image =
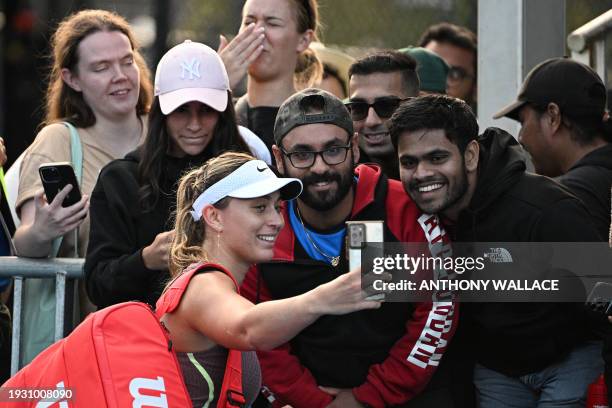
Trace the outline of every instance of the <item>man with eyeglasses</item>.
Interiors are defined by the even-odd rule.
[[[350,98],[346,105],[350,112],[353,123],[354,129],[359,135],[359,145],[362,155],[360,163],[372,162],[379,165],[386,176],[393,179],[399,180],[399,172],[398,161],[388,133],[387,122],[402,101],[418,95],[419,89],[419,81],[416,71],[416,62],[414,58],[401,52],[388,50],[374,53],[365,56],[353,63],[349,69],[349,92]]]
[[[477,39],[475,34],[465,27],[444,22],[428,27],[419,40],[419,46],[434,52],[444,59],[450,67],[447,79],[447,94],[463,100],[469,104],[476,113],[477,90]]]
[[[275,145],[273,151],[279,173],[302,180],[304,188],[299,198],[286,204],[282,211],[285,223],[276,240],[273,260],[250,269],[242,284],[241,293],[255,303],[298,295],[319,286],[348,271],[345,242],[345,220],[384,220],[384,242],[432,243],[444,238],[437,217],[420,213],[404,191],[399,181],[386,179],[376,165],[357,165],[359,154],[357,139],[349,113],[338,98],[325,91],[308,89],[295,94],[283,103],[277,115],[274,129]],[[384,407],[389,406],[411,408],[436,406],[453,407],[444,394],[430,387],[438,383],[438,364],[454,331],[457,315],[454,303],[449,302],[441,309],[440,303],[395,303],[389,302],[376,309],[339,316],[323,316],[286,344],[272,351],[258,352],[265,387],[274,395],[276,407],[288,404],[295,408],[342,407]],[[417,362],[412,358],[416,352],[424,360]],[[433,340],[432,331],[437,331],[440,337]]]

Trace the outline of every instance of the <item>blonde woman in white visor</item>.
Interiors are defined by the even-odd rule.
[[[255,305],[239,295],[237,289],[251,265],[271,259],[276,238],[283,225],[280,209],[283,200],[296,198],[303,188],[299,179],[278,178],[263,161],[254,159],[246,154],[229,152],[210,160],[202,167],[191,171],[182,178],[178,189],[175,234],[171,249],[170,268],[173,279],[158,302],[158,313],[173,295],[172,290],[186,278],[188,286],[177,308],[162,317],[178,355],[186,384],[194,406],[225,406],[225,395],[221,395],[221,404],[217,405],[229,349],[247,350],[270,349],[289,340],[296,334],[324,314],[343,314],[365,309],[379,308],[380,302],[364,300],[370,293],[362,292],[360,272],[355,270],[300,296]],[[255,352],[243,352],[242,357],[242,391],[245,407],[254,401],[260,386],[260,373]]]

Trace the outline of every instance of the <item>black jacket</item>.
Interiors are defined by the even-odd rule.
[[[607,239],[611,223],[610,216],[611,207],[610,196],[610,191],[612,184],[612,143],[608,143],[584,156],[565,174],[556,179],[583,201],[592,217],[602,242]],[[609,331],[604,334],[604,350],[603,355],[606,366],[606,381],[608,389],[608,396],[612,401],[612,335]]]
[[[612,184],[612,143],[609,143],[591,152],[583,157],[569,169],[567,173],[555,179],[568,188],[574,194],[582,200],[593,219],[595,226],[603,241],[607,241],[610,224],[611,199],[610,190]]]
[[[588,242],[597,241],[597,233],[583,204],[563,187],[551,179],[526,172],[525,157],[522,149],[512,136],[500,129],[488,128],[479,140],[481,149],[477,187],[468,208],[462,212],[453,228],[453,241],[464,242]],[[466,303],[457,335],[473,347],[477,361],[488,368],[513,376],[524,375],[541,369],[564,357],[572,348],[589,337],[589,330],[584,322],[584,310],[581,304],[535,303]]]
[[[90,217],[91,222],[89,243],[85,264],[85,275],[87,292],[92,302],[101,308],[124,301],[135,300],[141,301],[154,305],[169,277],[169,271],[151,270],[145,267],[141,254],[144,247],[152,243],[157,234],[172,229],[173,223],[171,215],[176,205],[176,189],[179,178],[186,170],[205,161],[206,155],[179,159],[166,156],[163,173],[160,185],[162,191],[156,204],[151,210],[144,211],[139,199],[138,164],[140,160],[139,151],[129,153],[124,159],[114,160],[103,168],[91,196]]]

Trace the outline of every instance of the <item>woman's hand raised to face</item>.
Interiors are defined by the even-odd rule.
[[[380,307],[381,303],[384,299],[384,291],[374,289],[373,284],[374,280],[390,281],[392,277],[390,273],[385,273],[378,275],[369,274],[362,276],[360,267],[340,276],[332,281],[322,285],[313,290],[313,301],[317,303],[313,306],[318,314],[344,314],[366,309],[376,309]],[[366,300],[371,296],[380,300]]]
[[[229,43],[225,36],[220,35],[220,44],[217,51],[222,59],[228,74],[230,86],[233,89],[242,79],[246,75],[249,65],[258,58],[262,51],[265,36],[263,27],[255,28],[255,24],[249,24],[244,30],[240,32]]]
[[[62,189],[56,196],[52,202],[48,203],[42,191],[35,197],[35,213],[33,225],[33,230],[38,232],[41,241],[50,241],[71,231],[78,227],[84,220],[89,209],[89,196],[83,195],[80,201],[68,207],[63,207],[62,203],[73,187],[69,184]]]

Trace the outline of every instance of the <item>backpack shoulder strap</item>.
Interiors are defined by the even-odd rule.
[[[222,408],[239,407],[246,407],[246,399],[243,393],[242,380],[242,352],[234,349],[230,349],[225,369],[224,377],[219,397],[218,407]]]
[[[155,313],[159,319],[166,313],[170,313],[177,308],[184,293],[190,281],[196,274],[210,270],[221,271],[231,278],[239,294],[239,287],[231,272],[221,265],[210,263],[199,263],[190,267],[174,280],[157,301]],[[234,349],[229,349],[222,386],[219,397],[219,402],[217,406],[220,408],[241,407],[246,406],[246,400],[243,393],[242,382],[242,352]]]
[[[231,278],[239,294],[239,287],[233,275],[222,265],[210,263],[199,263],[191,266],[175,279],[159,298],[156,304],[156,314],[160,319],[164,314],[173,312],[177,308],[188,285],[193,276],[199,273],[211,270],[220,271],[224,273]]]
[[[67,122],[61,122],[70,130],[71,156],[71,162],[74,169],[77,180],[80,186],[82,182],[83,164],[83,152],[80,137],[77,130],[71,123]]]
[[[71,163],[74,170],[77,181],[80,187],[82,184],[83,162],[83,154],[81,141],[77,130],[70,122],[65,121],[61,123],[66,126],[70,133]],[[54,259],[59,251],[63,239],[63,235],[53,240],[52,245],[52,251],[51,255]],[[75,237],[75,257],[78,257],[78,228],[74,231]]]

